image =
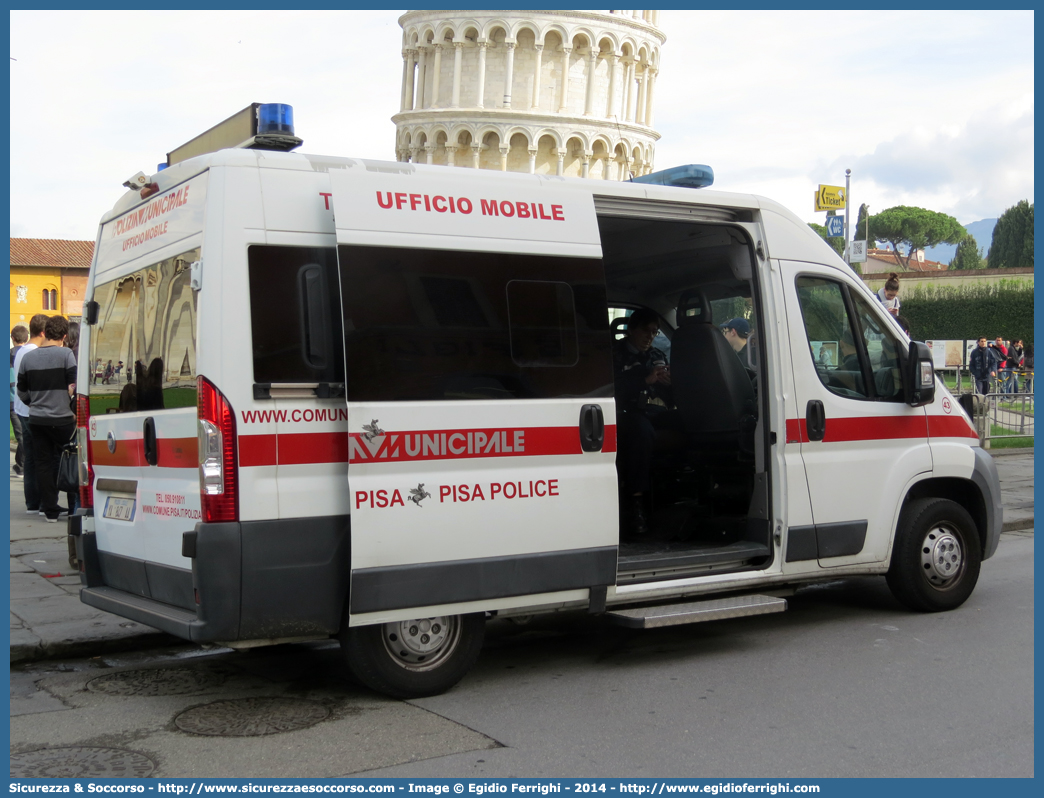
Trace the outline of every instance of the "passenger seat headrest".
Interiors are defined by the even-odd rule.
[[[712,324],[710,304],[702,290],[695,289],[684,292],[680,297],[677,309],[677,317],[676,321],[678,326],[693,324]]]

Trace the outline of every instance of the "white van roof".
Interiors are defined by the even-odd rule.
[[[650,200],[665,203],[760,212],[768,241],[762,242],[766,257],[828,264],[848,272],[849,268],[816,232],[791,211],[773,200],[757,195],[698,189],[672,187],[626,181],[601,181],[589,179],[485,170],[469,170],[470,179],[502,185],[506,182],[560,181],[581,182],[595,197]],[[324,172],[362,166],[368,171],[385,171],[403,174],[442,172],[448,167],[442,166],[330,156],[245,149],[226,149],[183,161],[151,176],[161,193],[214,167],[274,169],[311,172]],[[104,224],[138,206],[142,201],[137,191],[130,190],[103,216],[99,224]]]

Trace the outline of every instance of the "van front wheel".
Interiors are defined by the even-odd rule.
[[[418,698],[442,693],[458,683],[476,662],[482,646],[485,628],[484,612],[466,615],[440,616],[368,626],[343,628],[339,638],[343,656],[351,673],[359,682],[378,692],[400,699]]]
[[[968,512],[958,504],[948,499],[931,498],[912,501],[902,512],[886,581],[894,596],[907,607],[916,611],[933,612],[953,609],[964,603],[974,589],[979,575],[981,562],[981,546],[974,522]]]

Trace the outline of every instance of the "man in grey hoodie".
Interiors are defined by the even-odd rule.
[[[76,418],[69,402],[75,389],[76,363],[72,350],[63,347],[68,331],[68,320],[61,316],[53,316],[47,320],[44,330],[45,338],[38,348],[27,353],[20,359],[17,374],[17,395],[28,408],[28,419],[33,441],[35,466],[41,511],[49,523],[57,522],[59,515],[69,510],[59,506],[56,481],[57,463],[63,446],[71,439],[76,427]]]

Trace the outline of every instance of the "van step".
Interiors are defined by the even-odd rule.
[[[781,612],[787,609],[787,600],[765,595],[745,595],[677,604],[641,607],[607,612],[606,616],[614,623],[632,628],[653,628]]]

